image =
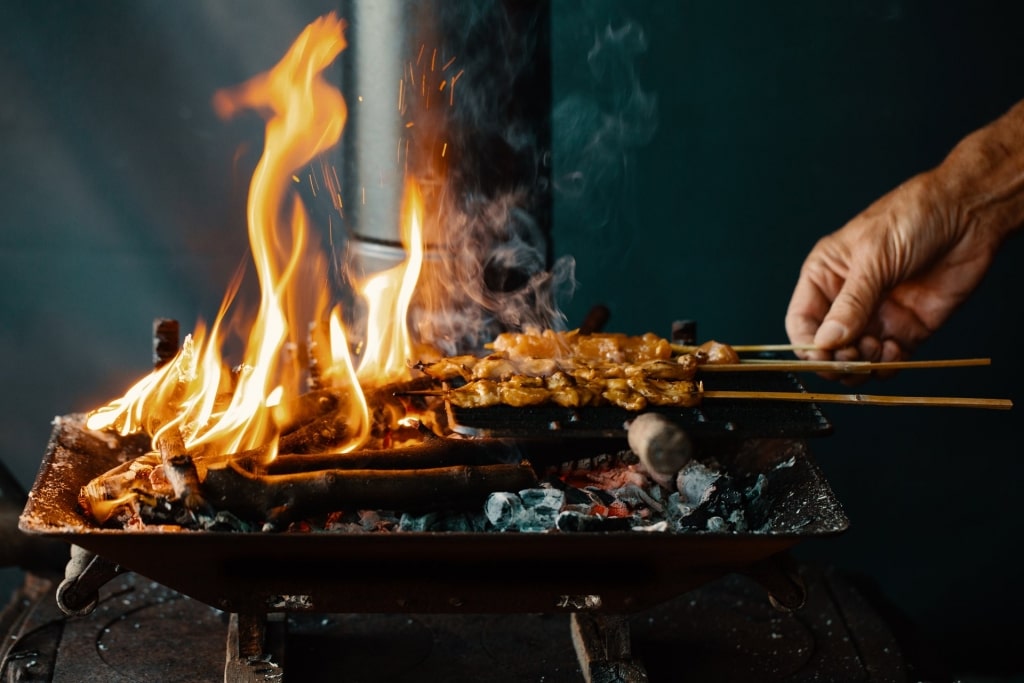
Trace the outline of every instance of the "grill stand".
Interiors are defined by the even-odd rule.
[[[760,585],[741,575],[728,576],[630,618],[631,660],[642,661],[650,681],[706,681],[766,680],[789,683],[811,680],[951,680],[938,662],[915,663],[905,660],[889,626],[845,577],[831,570],[800,565],[808,590],[807,606],[793,614],[771,609]],[[255,616],[265,630],[248,675],[225,681],[336,680],[341,673],[359,680],[420,680],[427,683],[452,680],[453,667],[464,680],[546,680],[573,683],[585,678],[561,615],[516,614],[478,615],[287,614],[287,634],[281,613]],[[153,680],[181,683],[197,680],[222,680],[225,673],[225,639],[231,616],[127,571],[101,589],[99,606],[88,616],[67,618],[59,610],[53,595],[60,576],[27,574],[25,583],[0,614],[0,679],[23,681],[102,681],[106,683]],[[248,615],[239,615],[234,638],[245,647]],[[287,679],[277,649],[286,634],[288,640]],[[283,668],[261,672],[261,654]]]
[[[648,677],[644,665],[632,655],[629,616],[619,614],[607,614],[589,611],[601,607],[600,596],[585,596],[567,607],[578,607],[570,615],[570,629],[573,647],[586,683],[647,683]],[[231,613],[228,625],[224,683],[265,683],[284,680],[285,648],[287,637],[287,614],[279,612],[249,614]],[[67,616],[89,615],[99,602],[99,588],[125,571],[122,567],[76,545],[71,545],[71,557],[65,569],[65,578],[56,589],[56,603]],[[797,565],[786,551],[746,567],[740,572],[766,589],[770,603],[779,611],[788,612],[799,609],[806,601],[807,591]]]

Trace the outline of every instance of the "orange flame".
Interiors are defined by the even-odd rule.
[[[416,185],[408,183],[404,205],[403,240],[408,256],[405,262],[368,280],[361,289],[370,310],[364,354],[356,372],[343,325],[340,306],[331,307],[325,291],[327,261],[311,238],[307,211],[291,189],[293,174],[339,142],[348,112],[342,94],[321,75],[346,46],[343,22],[332,13],[308,25],[277,66],[241,85],[215,94],[214,107],[221,116],[228,117],[249,108],[266,116],[265,147],[250,183],[247,212],[249,238],[261,294],[259,306],[246,338],[242,363],[235,372],[229,372],[221,350],[228,336],[225,321],[241,280],[233,281],[208,335],[199,324],[172,362],[142,379],[123,396],[90,414],[87,425],[93,429],[115,428],[124,434],[145,430],[157,440],[164,429],[179,429],[190,452],[226,454],[265,446],[273,457],[280,425],[290,419],[286,408],[303,390],[306,370],[296,349],[306,348],[309,322],[329,320],[330,351],[319,380],[328,386],[347,388],[349,441],[340,447],[348,450],[364,443],[370,431],[369,411],[360,384],[374,386],[406,377],[412,345],[405,320],[422,261],[422,199]]]
[[[406,316],[423,262],[422,226],[423,200],[417,183],[410,179],[406,184],[402,215],[402,243],[407,252],[407,259],[392,268],[368,278],[360,288],[360,292],[369,303],[368,324],[365,344],[366,350],[358,370],[358,378],[365,385],[377,386],[407,378],[409,373],[408,360],[414,354]]]

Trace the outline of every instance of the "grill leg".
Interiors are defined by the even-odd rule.
[[[241,614],[231,613],[229,622],[227,641],[227,653],[224,674],[224,683],[279,683],[284,680],[283,656],[287,625],[286,615],[280,613],[270,614]]]
[[[806,603],[807,589],[797,563],[788,552],[781,552],[741,569],[741,573],[754,580],[768,591],[770,604],[777,609],[784,612],[791,612],[799,609]]]
[[[647,683],[648,677],[645,668],[639,661],[632,659],[629,622],[626,616],[573,612],[570,617],[571,633],[575,651],[586,683]]]

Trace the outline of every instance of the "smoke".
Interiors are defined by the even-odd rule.
[[[599,236],[608,254],[615,254],[618,241],[630,232],[628,208],[633,202],[632,156],[636,149],[650,142],[658,126],[658,103],[656,95],[645,90],[637,73],[636,63],[647,50],[647,35],[639,23],[622,13],[620,4],[589,0],[570,8],[555,41],[563,47],[564,60],[559,69],[559,80],[566,93],[554,105],[552,116],[555,197],[559,207],[558,230],[573,241],[584,243]],[[586,57],[575,61],[566,51]]]
[[[627,179],[630,149],[649,140],[655,128],[656,100],[640,87],[632,62],[647,48],[644,33],[636,24],[613,16],[601,2],[552,3],[511,0],[472,0],[456,3],[439,0],[387,0],[400,21],[406,51],[394,80],[398,139],[381,141],[358,133],[344,154],[361,157],[356,177],[342,177],[347,232],[357,240],[394,242],[397,238],[379,232],[382,221],[372,205],[376,193],[387,210],[399,188],[385,186],[409,175],[419,180],[426,206],[424,231],[428,252],[409,319],[417,336],[449,354],[478,349],[498,333],[530,327],[566,329],[563,307],[575,293],[575,260],[569,255],[554,258],[554,204],[557,196],[571,219],[566,232],[614,226]],[[583,70],[568,94],[555,104],[552,92],[553,56]],[[354,105],[350,124],[362,132],[380,122],[360,120],[361,105]],[[553,24],[573,27],[571,40],[553,44]],[[358,53],[360,41],[375,39],[359,33],[361,22],[356,20],[348,37]],[[348,66],[347,85],[360,83],[359,63]]]

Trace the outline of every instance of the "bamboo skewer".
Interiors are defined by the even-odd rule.
[[[971,367],[986,366],[991,364],[991,358],[966,358],[933,360],[873,362],[867,361],[833,361],[756,359],[745,359],[737,364],[703,364],[698,366],[698,372],[772,371],[777,372],[825,372],[841,374],[867,374],[875,371],[934,368]]]
[[[815,392],[782,392],[711,390],[702,392],[702,399],[744,399],[813,402],[871,405],[914,405],[952,407],[968,407],[1007,410],[1013,407],[1012,400],[1006,399],[956,397],[937,397],[849,394],[835,394]]]
[[[819,350],[814,344],[767,344],[733,345],[728,346],[738,353],[765,353],[785,351],[810,350]],[[677,353],[692,353],[698,350],[701,346],[695,345],[670,344],[670,348]]]
[[[836,403],[863,405],[937,406],[945,407],[980,408],[1007,410],[1013,407],[1012,399],[961,397],[941,397],[853,394],[835,394],[819,392],[779,391],[705,390],[696,392],[704,399],[772,400],[779,401]],[[433,396],[446,398],[452,390],[420,390],[418,391],[402,391],[400,395]]]

